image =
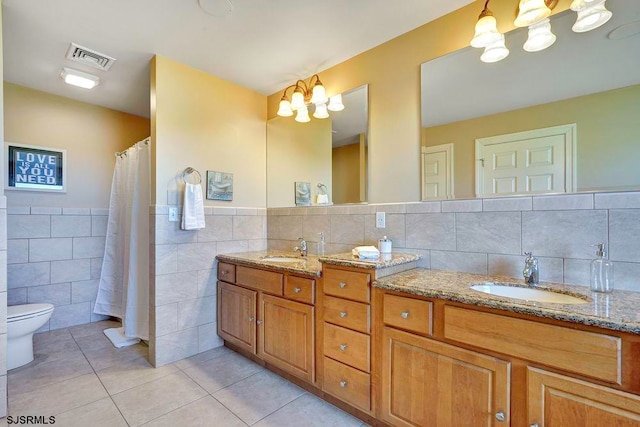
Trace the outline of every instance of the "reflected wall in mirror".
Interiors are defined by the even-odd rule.
[[[528,53],[521,49],[527,37],[527,29],[517,29],[506,35],[506,43],[511,52],[505,60],[492,64],[481,63],[481,50],[469,47],[423,64],[421,69],[422,131],[422,199],[462,198],[533,193],[639,189],[640,185],[640,169],[637,165],[640,149],[640,2],[633,0],[608,0],[607,7],[614,15],[606,25],[586,33],[572,33],[571,28],[576,18],[575,12],[565,11],[551,18],[552,30],[557,36],[556,44],[538,53]],[[487,140],[506,141],[505,145],[494,145],[483,154],[476,153]],[[559,188],[556,181],[562,177],[572,178]],[[572,128],[574,133],[564,133],[552,130]],[[546,131],[552,133],[541,138],[538,133]],[[484,174],[484,185],[477,179]]]
[[[368,86],[364,85],[341,94],[345,110],[330,113],[329,119],[319,119],[313,118],[307,123],[298,123],[291,117],[276,117],[267,121],[267,207],[292,207],[296,204],[291,191],[294,182],[299,181],[310,182],[312,191],[312,204],[317,205],[317,195],[323,193],[317,184],[325,184],[330,204],[355,203],[366,202],[368,110]]]

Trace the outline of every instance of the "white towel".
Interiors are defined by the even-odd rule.
[[[352,255],[364,260],[369,259],[378,259],[380,255],[379,250],[374,246],[360,246],[352,249]]]
[[[204,205],[201,184],[196,184],[186,183],[183,204],[183,213],[181,227],[184,230],[195,230],[205,228]]]

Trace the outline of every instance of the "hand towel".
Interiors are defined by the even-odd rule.
[[[352,255],[364,260],[369,259],[378,259],[380,255],[379,250],[374,246],[360,246],[352,249]]]
[[[183,204],[183,213],[181,227],[184,230],[195,230],[205,228],[204,205],[201,185],[199,184],[186,183]]]

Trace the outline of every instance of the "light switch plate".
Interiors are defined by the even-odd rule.
[[[177,222],[178,220],[178,208],[176,207],[169,207],[169,222]]]
[[[385,228],[386,226],[386,217],[385,212],[376,212],[376,228]]]

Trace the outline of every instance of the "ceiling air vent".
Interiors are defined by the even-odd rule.
[[[93,67],[103,71],[108,71],[116,60],[116,59],[79,45],[71,43],[66,55],[67,59]]]

